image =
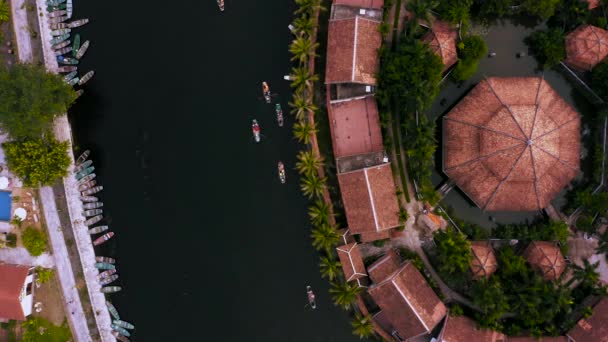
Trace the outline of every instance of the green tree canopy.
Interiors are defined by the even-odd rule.
[[[10,68],[0,67],[0,118],[0,126],[14,139],[20,140],[26,138],[39,138],[50,130],[55,116],[65,113],[77,95],[71,86],[67,85],[59,75],[47,73],[43,67],[29,64],[17,64]]]
[[[469,268],[470,262],[472,255],[470,243],[467,239],[465,235],[451,228],[447,228],[445,231],[441,230],[437,231],[434,235],[434,237],[437,247],[439,265],[439,269],[443,272],[450,274],[467,272]]]
[[[521,4],[522,11],[527,14],[539,17],[544,20],[548,19],[554,15],[556,8],[561,2],[561,0],[523,0]]]
[[[67,169],[70,164],[70,160],[67,153],[68,147],[68,142],[59,142],[52,137],[48,137],[46,140],[41,138],[10,142],[2,144],[7,160],[8,168],[20,178],[21,178],[25,186],[33,187],[37,187],[41,185],[52,185],[56,179],[67,175]]]
[[[608,101],[608,61],[604,61],[593,68],[591,75],[592,79],[592,87],[594,91],[599,96],[603,98]]]
[[[565,49],[564,32],[560,29],[551,29],[547,31],[536,31],[526,38],[526,42],[530,47],[540,65],[544,68],[550,68],[559,64],[559,62],[565,58]]]
[[[47,237],[44,232],[35,228],[31,227],[27,227],[24,231],[22,235],[22,240],[24,246],[32,256],[39,256],[47,250]]]

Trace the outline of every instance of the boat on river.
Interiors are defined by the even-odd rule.
[[[83,95],[84,91],[83,89],[80,89],[76,91],[76,98],[78,98]]]
[[[79,77],[76,77],[66,83],[71,86],[75,86],[79,81]]]
[[[64,80],[65,82],[69,82],[72,79],[77,76],[77,71],[72,71],[74,72],[71,72],[64,76]]]
[[[85,162],[89,156],[91,152],[91,151],[87,149],[79,156],[75,162],[76,166],[77,165],[81,164]]]
[[[55,37],[50,40],[51,45],[55,45],[60,43],[68,39],[69,39],[70,35],[69,34],[65,34],[60,36]]]
[[[89,47],[90,43],[89,39],[82,44],[82,45],[78,50],[76,57],[77,59],[81,59],[84,55]]]
[[[91,203],[87,203],[83,204],[83,209],[94,209],[98,208],[103,207],[103,202],[89,202]]]
[[[113,293],[121,291],[123,289],[119,286],[108,286],[100,289],[101,292],[104,293]]]
[[[103,209],[92,209],[88,210],[85,210],[83,213],[85,217],[90,217],[100,215],[103,213]]]
[[[71,28],[62,28],[64,29],[59,29],[53,30],[50,32],[52,36],[60,36],[65,34],[69,34],[71,32]]]
[[[82,184],[87,182],[95,178],[96,176],[96,174],[94,173],[92,173],[88,175],[79,180],[78,179],[78,184]]]
[[[269,85],[268,86],[267,82],[263,81],[262,83],[263,93],[264,98],[266,102],[267,103],[271,103],[271,97]]]
[[[81,196],[80,199],[83,202],[97,202],[99,199],[97,197],[93,196]]]
[[[53,6],[47,6],[47,12],[51,12],[59,10],[63,10],[67,9],[67,4],[64,3]]]
[[[63,29],[68,28],[67,24],[65,23],[53,23],[55,24],[50,24],[50,29],[53,30]]]
[[[110,269],[102,272],[97,275],[98,280],[109,277],[117,272],[118,271],[114,268],[115,269]]]
[[[69,28],[76,28],[84,25],[88,23],[89,21],[88,17],[83,19],[81,19],[73,21],[67,24]]]
[[[306,288],[307,294],[308,304],[312,309],[316,309],[316,304],[315,295],[313,291],[312,290],[311,286],[307,286]]]
[[[67,11],[65,10],[57,10],[55,11],[50,12],[46,15],[50,18],[52,18],[62,16],[67,14]]]
[[[113,320],[113,323],[116,324],[116,325],[126,329],[132,330],[135,328],[134,325],[128,322],[120,320]]]
[[[67,73],[72,72],[77,70],[77,67],[75,66],[60,66],[62,67],[58,67],[58,69],[57,69],[59,73]]]
[[[111,302],[107,301],[106,300],[106,305],[110,313],[113,317],[115,319],[120,319],[120,316],[117,310],[113,304]]]
[[[78,164],[74,167],[74,172],[78,172],[92,165],[92,160],[87,160],[82,163]]]
[[[95,240],[93,243],[94,246],[98,246],[102,244],[110,239],[114,236],[114,232],[108,232]]]
[[[278,102],[275,106],[275,109],[277,120],[279,127],[283,127],[284,119],[282,109],[280,104]]]
[[[110,257],[100,256],[96,256],[95,258],[96,262],[103,262],[113,264],[115,263],[115,259]]]
[[[79,186],[78,190],[82,192],[83,191],[87,190],[92,187],[96,185],[96,180],[91,180],[91,181],[83,183]],[[96,209],[94,208],[86,208],[89,209]]]
[[[68,19],[67,16],[60,16],[58,17],[50,18],[48,19],[50,24],[54,24],[63,22],[67,20]]]
[[[119,276],[116,274],[112,275],[108,277],[105,277],[100,280],[100,284],[103,286],[107,285],[117,280]]]
[[[67,46],[67,47],[62,48],[54,51],[55,55],[58,56],[71,52],[73,48],[71,46]]]
[[[128,337],[130,336],[130,333],[125,329],[113,323],[114,324],[111,324],[112,329],[120,333],[120,334],[125,336]],[[104,289],[103,287],[102,290]]]
[[[283,184],[285,184],[286,180],[286,175],[284,165],[280,160],[278,163],[278,171],[280,182]]]
[[[130,340],[129,338],[125,336],[120,334],[118,331],[112,330],[112,334],[118,341],[125,342],[130,342]]]
[[[225,9],[225,7],[224,0],[217,0],[217,3],[220,10],[221,11],[223,12]]]
[[[92,173],[95,169],[95,167],[94,166],[90,166],[76,173],[75,176],[76,179],[79,180]]]
[[[77,34],[74,37],[74,42],[72,46],[73,48],[72,52],[72,56],[75,58],[78,51],[81,45],[80,44],[80,36],[81,35]]]
[[[115,269],[116,266],[113,264],[106,263],[100,262],[98,262],[94,264],[94,267],[101,270],[108,270]]]
[[[103,186],[96,186],[92,188],[82,192],[81,193],[82,196],[88,196],[94,194],[103,190]]]
[[[255,142],[260,142],[261,138],[260,133],[261,135],[261,130],[259,125],[256,119],[253,119],[252,122],[252,132]]]
[[[71,0],[67,0],[66,5],[67,13],[67,17],[70,18],[72,17],[73,11],[73,1]]]
[[[70,65],[76,65],[80,62],[77,59],[68,57],[58,56],[57,59],[58,63]]]
[[[102,215],[98,215],[88,219],[84,223],[85,226],[90,226],[97,223],[102,220],[103,216]]]
[[[58,44],[52,46],[52,48],[54,51],[59,50],[63,48],[68,46],[71,42],[70,40],[66,40]]]
[[[67,1],[65,0],[47,0],[46,3],[47,6],[57,6]]]
[[[84,85],[87,82],[94,76],[95,72],[93,71],[89,71],[81,78],[78,84],[80,85]]]
[[[102,226],[98,226],[90,229],[89,228],[88,233],[91,235],[97,234],[105,231],[108,230],[109,227],[106,225],[100,225]]]

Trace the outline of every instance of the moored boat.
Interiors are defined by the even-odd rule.
[[[78,189],[81,192],[86,190],[96,185],[96,180],[91,180],[93,181],[86,182],[80,185]],[[96,209],[94,208],[84,208],[87,209]]]
[[[84,55],[89,47],[90,43],[90,41],[88,40],[84,42],[78,51],[76,55],[77,60],[78,59],[81,59]]]
[[[125,329],[113,323],[111,325],[112,329],[118,332],[122,335],[129,337],[130,335],[130,333]]]
[[[83,202],[97,202],[99,199],[97,197],[93,196],[81,196],[80,199]]]
[[[72,53],[72,55],[75,59],[78,49],[79,51],[80,45],[80,35],[78,34],[77,33],[74,37],[74,42],[72,46],[73,48]]]
[[[78,98],[83,95],[84,91],[83,89],[78,89],[80,90],[76,91],[76,98]]]
[[[100,284],[103,286],[107,285],[117,280],[119,276],[116,274],[112,275],[108,277],[105,277],[100,280]]]
[[[120,320],[113,320],[113,323],[123,328],[132,330],[135,328],[134,325],[128,322]]]
[[[84,223],[85,226],[90,226],[96,223],[97,223],[102,220],[103,216],[102,215],[98,215],[88,219]]]
[[[67,73],[72,72],[77,70],[77,67],[75,66],[62,66],[57,68],[58,72],[63,73]]]
[[[261,138],[261,130],[259,125],[256,119],[253,119],[252,122],[252,131],[255,142],[260,142]]]
[[[78,184],[82,184],[87,182],[97,177],[95,173],[92,173],[84,177],[79,180],[78,179]]]
[[[278,102],[275,106],[275,109],[277,120],[279,127],[283,127],[284,119],[282,109],[280,104]]]
[[[263,81],[262,83],[263,93],[264,98],[266,102],[267,103],[271,103],[271,97],[270,90],[269,86],[267,82]]]
[[[118,341],[125,342],[130,342],[130,340],[129,338],[125,336],[120,334],[118,331],[112,330],[112,334]]]
[[[73,1],[71,0],[67,0],[66,5],[67,13],[67,17],[70,18],[72,17],[73,11]]]
[[[115,259],[110,257],[100,256],[96,256],[96,262],[103,262],[113,264],[115,263]]]
[[[104,293],[113,293],[121,291],[123,289],[119,286],[108,286],[100,289],[101,292]]]
[[[67,16],[61,16],[57,17],[49,18],[48,20],[50,24],[54,24],[63,22],[67,20],[68,19]]]
[[[76,28],[84,25],[88,23],[89,21],[88,17],[83,19],[81,19],[73,21],[67,24],[69,28]]]
[[[62,48],[54,51],[55,55],[58,56],[65,54],[66,54],[72,51],[72,47],[71,46],[67,46],[67,47]]]
[[[58,63],[70,65],[76,65],[80,62],[78,60],[74,58],[64,57],[60,55],[57,58]]]
[[[60,4],[59,4],[52,6],[47,6],[47,12],[51,12],[59,10],[63,10],[67,8],[67,5],[64,3]]]
[[[94,267],[101,270],[108,270],[115,269],[116,266],[113,264],[106,263],[100,262],[98,262],[94,264]]]
[[[67,13],[67,11],[65,10],[57,10],[50,12],[46,15],[50,18],[66,15]]]
[[[120,319],[120,316],[116,308],[111,302],[107,301],[106,300],[106,305],[110,313],[114,318],[115,319]]]
[[[52,36],[61,36],[65,34],[69,34],[71,32],[71,28],[65,28],[61,29],[53,30],[50,32]]]
[[[316,309],[316,304],[315,295],[313,291],[312,290],[311,286],[308,286],[306,287],[308,303],[312,309]]]
[[[64,80],[65,82],[69,82],[72,79],[77,76],[77,71],[72,71],[74,72],[71,72],[64,76]]]
[[[110,269],[102,272],[97,275],[98,280],[109,277],[117,272],[118,271],[114,268],[115,269]]]
[[[94,194],[103,190],[103,186],[96,186],[92,188],[82,192],[81,193],[82,196],[88,196]]]
[[[76,179],[79,180],[83,178],[94,171],[95,169],[95,167],[94,166],[90,166],[76,173],[75,176]]]
[[[83,209],[94,209],[98,208],[103,207],[103,202],[89,202],[91,203],[87,203],[83,204]]]
[[[54,51],[59,50],[63,48],[68,46],[69,45],[71,41],[70,40],[66,40],[58,44],[52,46],[52,48]]]
[[[225,9],[225,7],[224,0],[217,0],[217,3],[220,10],[221,11],[223,12]]]
[[[55,30],[68,28],[68,27],[66,23],[54,23],[49,25],[51,30]]]
[[[85,210],[83,213],[85,217],[90,217],[98,215],[100,215],[104,212],[103,211],[102,209],[93,209],[89,210]]]
[[[278,171],[280,182],[283,184],[285,184],[286,180],[286,175],[284,165],[280,160],[278,163]]]
[[[47,6],[57,6],[67,1],[65,0],[47,0],[46,3]]]
[[[76,159],[75,164],[77,165],[81,164],[85,162],[89,156],[91,152],[91,151],[87,149]]]
[[[60,36],[55,37],[50,40],[51,45],[55,45],[60,43],[68,39],[69,39],[70,35],[69,34],[65,34]]]
[[[106,225],[100,225],[102,226],[98,226],[90,229],[89,228],[88,233],[91,235],[100,233],[105,231],[108,230],[109,227]]]
[[[79,77],[76,77],[67,82],[67,84],[71,86],[75,86],[78,82],[79,81]]]
[[[89,71],[81,78],[78,84],[80,85],[84,85],[87,82],[93,77],[95,72],[93,71]]]
[[[112,232],[108,232],[95,240],[93,243],[94,246],[97,246],[102,244],[110,239],[114,236],[114,233]]]
[[[92,165],[93,161],[91,160],[87,160],[82,163],[78,164],[74,167],[74,172],[76,172],[76,173]]]

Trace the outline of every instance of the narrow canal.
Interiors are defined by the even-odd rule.
[[[287,28],[294,9],[292,1],[226,1],[226,13],[219,13],[214,0],[198,2],[179,0],[170,2],[139,2],[75,1],[75,17],[89,17],[92,21],[80,32],[83,40],[91,40],[91,47],[80,68],[96,70],[96,76],[70,114],[78,147],[92,149],[99,179],[105,188],[102,194],[105,212],[116,238],[98,252],[117,258],[122,292],[111,297],[123,317],[137,326],[133,341],[354,341],[347,315],[330,302],[327,282],[319,277],[317,256],[310,243],[305,199],[300,195],[297,176],[292,167],[299,147],[291,137],[289,117],[284,128],[277,127],[272,106],[261,102],[261,80],[268,81],[279,102],[286,108],[290,90],[282,76],[290,70],[288,45],[292,38]],[[316,289],[319,307],[315,312],[306,308],[305,286],[309,284]],[[252,118],[257,118],[262,128],[262,143],[253,143],[250,126]],[[279,184],[276,168],[279,159],[287,165],[287,185]]]

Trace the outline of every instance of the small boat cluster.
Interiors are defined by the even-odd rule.
[[[257,120],[253,118],[252,123],[252,131],[253,137],[256,143],[261,141],[261,128]],[[262,84],[262,89],[264,101],[268,104],[271,104],[273,95],[270,91],[270,88],[267,82],[263,81]],[[275,112],[277,123],[279,127],[283,127],[284,121],[283,112],[280,103],[275,103]],[[279,178],[281,183],[285,184],[286,180],[286,176],[284,164],[279,160],[277,167]]]
[[[224,0],[217,0],[217,3],[220,10],[221,11],[223,12],[225,8],[224,4]]]
[[[95,195],[103,190],[103,186],[99,185],[96,179],[95,168],[92,161],[88,159],[91,150],[86,150],[77,159],[75,165],[75,177],[78,182],[78,190],[82,193],[80,198],[83,203],[83,214],[86,218],[85,224],[88,228],[88,234],[93,235],[105,233],[93,240],[93,245],[98,246],[109,240],[114,236],[114,232],[108,230],[108,225],[97,225],[103,218],[103,203]],[[109,285],[118,279],[116,267],[116,259],[104,256],[96,256],[96,260],[95,266],[100,272],[97,277],[102,287],[100,291],[106,294],[118,292],[123,288],[116,286]],[[133,325],[127,322],[121,320],[117,310],[110,302],[106,302],[109,311],[114,319],[112,326],[112,333],[119,341],[129,341],[130,334],[129,330],[134,329]]]
[[[72,16],[73,9],[72,0],[46,0],[47,9],[52,38],[50,41],[59,65],[58,71],[65,74],[64,81],[70,85],[75,86],[77,85],[81,86],[88,82],[94,75],[94,71],[89,71],[81,77],[78,76],[77,65],[88,49],[90,43],[88,40],[81,44],[80,38],[80,34],[75,34],[71,42],[71,30],[89,23],[89,19],[81,19],[67,22]],[[80,89],[77,94],[81,95],[84,90]]]

